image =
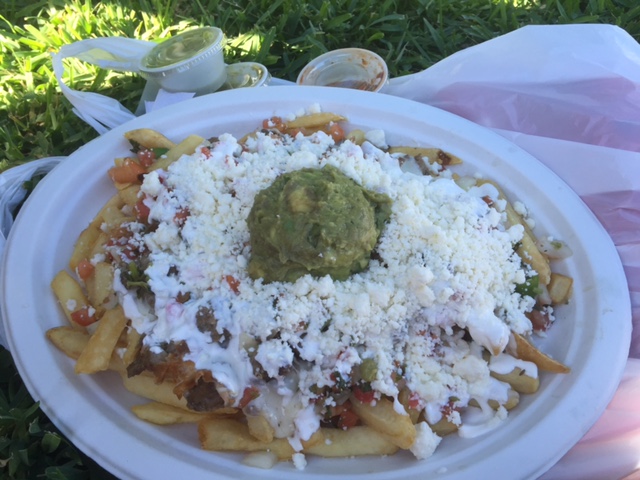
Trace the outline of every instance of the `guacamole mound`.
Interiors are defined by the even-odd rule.
[[[373,250],[391,211],[391,200],[388,196],[365,189],[335,167],[328,165],[320,169],[306,168],[281,175],[271,185],[258,193],[247,220],[250,233],[252,255],[248,267],[249,276],[254,279],[262,278],[267,283],[275,281],[292,282],[304,275],[309,274],[318,277],[329,275],[336,280],[343,280],[367,267]]]

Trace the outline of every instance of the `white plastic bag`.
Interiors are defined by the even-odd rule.
[[[13,214],[15,210],[26,197],[27,191],[24,187],[24,183],[36,175],[45,174],[55,167],[64,157],[49,157],[24,164],[10,169],[4,172],[0,176],[0,260],[2,257],[7,238],[14,221]],[[4,324],[0,317],[0,345],[7,347],[6,336],[4,330]]]
[[[63,59],[73,57],[103,68],[119,71],[134,72],[139,72],[139,60],[157,44],[151,42],[119,37],[107,37],[84,40],[64,46],[56,53],[52,54],[54,72],[63,94],[73,106],[74,113],[101,134],[136,117],[115,99],[93,92],[81,92],[72,89],[63,82],[64,66]]]
[[[419,73],[392,79],[385,93],[412,99],[455,113],[483,126],[540,136],[640,152],[640,45],[626,32],[615,25],[579,25],[527,26],[513,32],[458,52]]]

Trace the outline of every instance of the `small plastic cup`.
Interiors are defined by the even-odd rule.
[[[217,91],[226,82],[227,72],[223,52],[223,45],[224,33],[217,27],[204,27],[187,31],[177,35],[157,45],[146,55],[141,59],[139,71],[141,75],[149,81],[156,83],[161,88],[170,92],[194,92],[197,96]]]
[[[272,77],[264,65],[254,62],[241,62],[227,65],[227,76],[226,81],[220,90],[253,87],[267,86]]]
[[[319,56],[307,64],[300,73],[296,83],[300,85],[308,85],[338,87],[356,89],[375,92],[379,91],[388,81],[388,68],[385,62],[379,55],[366,49],[354,48],[346,48],[331,51]]]

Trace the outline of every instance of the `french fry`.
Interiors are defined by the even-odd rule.
[[[409,400],[411,392],[408,388],[404,388],[399,391],[398,397],[398,401],[402,404],[409,415],[414,425],[419,421],[420,411],[409,406]]]
[[[535,363],[539,369],[555,373],[569,373],[571,369],[562,363],[550,357],[538,349],[531,343],[521,335],[513,333],[516,343],[516,356],[521,359]]]
[[[62,352],[70,358],[77,359],[85,348],[89,340],[90,336],[86,331],[68,326],[62,326],[48,329],[45,336]]]
[[[392,401],[386,398],[382,398],[373,403],[363,403],[358,400],[352,394],[351,401],[353,411],[359,416],[363,423],[386,435],[391,442],[403,449],[408,449],[414,443],[416,436],[416,432],[415,427],[409,415],[402,415],[397,412]]]
[[[290,129],[301,128],[312,128],[319,127],[347,120],[344,116],[328,112],[322,112],[298,117],[290,121],[286,122],[286,128]]]
[[[271,425],[266,419],[263,415],[246,415],[247,424],[250,434],[255,438],[263,442],[267,443],[271,442],[274,438],[275,433],[274,429]]]
[[[105,254],[105,247],[109,241],[110,237],[108,233],[101,230],[93,245],[91,249],[87,258],[91,259],[99,255]]]
[[[111,357],[121,333],[126,325],[127,320],[121,307],[117,307],[106,311],[104,315],[100,320],[96,330],[89,340],[85,348],[77,360],[75,367],[76,374],[90,374],[109,369]]]
[[[93,222],[89,226],[82,231],[74,247],[69,263],[69,268],[75,272],[78,265],[83,259],[91,259],[90,254],[94,245],[101,233],[100,226]]]
[[[175,386],[172,382],[165,382],[157,383],[154,377],[144,373],[129,378],[125,372],[121,372],[123,383],[126,389],[131,392],[144,398],[169,405],[188,410],[187,406],[187,402],[184,397],[178,398],[173,391]]]
[[[192,411],[158,402],[150,402],[145,404],[135,405],[130,410],[139,418],[145,421],[159,425],[169,425],[185,423],[196,423],[202,420],[211,414]]]
[[[446,416],[442,416],[440,420],[434,424],[429,424],[430,427],[435,434],[441,437],[454,433],[458,430],[458,426],[449,420]]]
[[[122,356],[122,360],[125,367],[130,365],[131,363],[136,357],[140,349],[142,336],[135,328],[129,327],[126,331],[126,347],[124,352]]]
[[[82,308],[90,305],[89,301],[84,292],[80,284],[66,271],[62,270],[56,275],[51,283],[52,290],[57,298],[68,321],[72,326],[81,327],[72,319],[72,313]]]
[[[414,157],[421,157],[428,160],[431,163],[437,163],[444,166],[461,164],[462,160],[458,157],[448,153],[438,148],[415,147],[403,146],[396,146],[389,148],[388,152],[392,154],[400,153]]]
[[[140,185],[136,184],[131,184],[124,188],[119,190],[118,194],[120,198],[124,204],[132,207],[136,204],[139,199],[138,195],[140,191]]]
[[[553,305],[567,304],[572,294],[573,284],[573,279],[565,275],[555,273],[551,273],[548,287],[549,296]]]
[[[123,217],[121,210],[124,205],[124,203],[117,193],[111,197],[96,216],[92,222],[92,224],[96,224],[101,230],[104,223],[111,224],[115,224],[117,220]]]
[[[345,430],[337,429],[322,428],[321,432],[325,440],[317,443],[304,449],[305,453],[326,457],[346,457],[368,455],[391,455],[397,452],[399,447],[378,431],[368,426],[356,426]]]
[[[85,280],[85,284],[87,291],[88,300],[96,310],[99,317],[103,315],[105,310],[105,306],[114,296],[113,284],[114,274],[113,266],[109,263],[105,262],[97,262],[94,267],[94,271],[92,275]]]
[[[193,154],[198,146],[204,142],[203,138],[197,135],[191,135],[179,143],[170,148],[168,152],[155,161],[149,168],[150,171],[167,168],[172,163],[185,154]]]
[[[287,440],[282,438],[273,439],[271,442],[263,442],[253,437],[249,431],[249,427],[238,420],[229,418],[219,417],[209,417],[198,423],[198,431],[201,447],[206,450],[216,451],[237,452],[246,452],[267,451],[272,452],[281,460],[290,460],[295,451]]]
[[[176,144],[156,130],[145,128],[141,128],[128,131],[124,135],[127,140],[134,145],[139,145],[146,148],[165,148],[169,149],[173,148]]]
[[[494,186],[498,191],[501,199],[506,201],[505,211],[508,225],[522,225],[524,228],[524,234],[517,251],[523,262],[527,263],[534,270],[538,273],[539,279],[539,284],[547,286],[550,281],[551,271],[548,258],[539,251],[535,235],[519,213],[517,213],[512,204],[508,201],[502,189],[496,182],[488,180],[479,180],[477,184],[483,184],[488,183]]]
[[[346,135],[346,139],[358,145],[362,145],[364,143],[366,134],[363,130],[359,129],[356,129],[351,131]]]
[[[523,369],[519,367],[515,367],[514,370],[506,374],[502,374],[492,371],[491,376],[501,381],[508,383],[517,393],[530,394],[534,393],[538,390],[540,382],[538,377],[531,377],[527,375]]]

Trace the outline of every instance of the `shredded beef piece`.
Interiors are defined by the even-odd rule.
[[[230,338],[230,333],[224,328],[221,334],[217,328],[217,322],[213,310],[207,307],[200,307],[196,314],[196,325],[199,331],[203,333],[208,333],[211,335],[212,341],[219,344],[223,348],[227,348]]]
[[[189,409],[200,412],[210,412],[225,406],[225,402],[218,392],[216,387],[216,383],[207,381],[203,378],[200,378],[194,387],[185,392],[184,396],[187,401],[187,405]]]

